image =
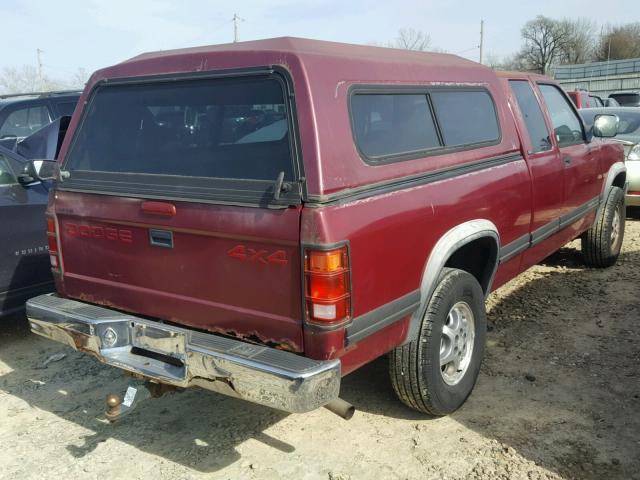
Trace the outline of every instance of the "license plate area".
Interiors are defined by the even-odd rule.
[[[169,329],[133,322],[131,330],[131,345],[136,349],[144,350],[177,359],[183,363],[185,359],[186,345],[185,333],[177,332]]]

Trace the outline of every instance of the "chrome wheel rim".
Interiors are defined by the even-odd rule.
[[[475,321],[473,313],[470,306],[465,302],[460,301],[453,305],[448,314],[442,329],[440,349],[440,367],[443,380],[449,385],[456,385],[464,376],[469,366],[473,351],[475,332]]]
[[[612,250],[615,249],[619,235],[620,231],[620,223],[621,217],[618,209],[614,210],[614,215],[612,223],[610,238],[610,243]]]

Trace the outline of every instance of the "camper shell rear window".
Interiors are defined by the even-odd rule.
[[[260,204],[299,202],[299,191],[293,187],[298,177],[292,150],[290,118],[284,79],[278,74],[255,75],[233,77],[183,78],[170,80],[109,82],[94,89],[64,163],[68,178],[60,187],[66,189],[102,190],[106,193],[128,193],[145,197],[169,197],[187,200]],[[279,179],[285,186],[276,200],[275,185]]]
[[[367,86],[356,86],[351,89],[349,107],[354,140],[363,159],[370,164],[382,164],[498,144],[502,138],[494,101],[487,89],[480,87],[442,88]]]

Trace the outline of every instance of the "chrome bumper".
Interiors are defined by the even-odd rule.
[[[102,362],[155,381],[181,387],[197,386],[288,412],[297,413],[307,412],[327,404],[338,397],[341,377],[339,360],[317,361],[288,352],[147,320],[105,308],[48,294],[36,297],[27,302],[26,309],[32,332],[66,344],[77,350],[89,353]]]

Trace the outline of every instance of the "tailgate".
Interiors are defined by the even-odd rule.
[[[239,336],[296,351],[302,349],[299,226],[299,207],[276,210],[174,202],[175,216],[168,219],[143,212],[144,200],[58,191],[56,205],[63,266],[64,294],[70,297],[201,329]]]

